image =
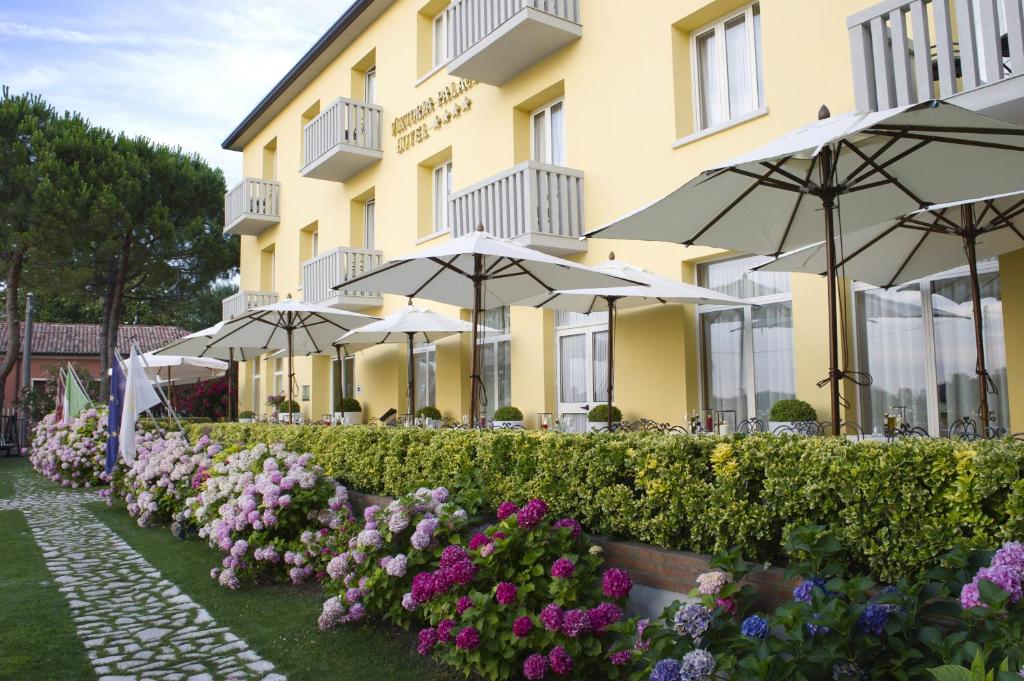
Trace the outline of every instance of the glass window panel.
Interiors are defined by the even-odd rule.
[[[752,342],[755,394],[755,413],[758,418],[766,419],[773,403],[779,400],[795,398],[795,386],[791,302],[787,301],[751,308]]]
[[[334,397],[333,404],[333,411],[337,412],[341,410],[341,398],[354,398],[354,373],[355,357],[351,356],[343,357],[344,374],[342,382],[342,386],[343,394],[338,391],[338,360],[335,358],[331,360],[331,379],[332,381],[331,392]]]
[[[579,403],[587,401],[586,370],[587,355],[586,348],[586,334],[576,334],[559,337],[559,366],[560,374],[559,379],[560,399],[561,403]]]
[[[565,432],[576,433],[582,433],[587,431],[587,413],[570,413],[561,413],[559,416],[561,427]]]
[[[727,73],[729,112],[731,118],[750,111],[754,108],[753,101],[753,88],[751,80],[750,47],[748,37],[748,29],[745,16],[741,15],[725,23],[726,69]]]
[[[752,15],[754,38],[754,52],[758,102],[758,107],[764,107],[764,83],[761,20],[759,4],[754,4],[752,10]]]
[[[440,66],[446,62],[446,56],[447,46],[446,42],[445,17],[443,13],[434,18],[434,67]]]
[[[446,176],[445,167],[441,166],[434,170],[434,231],[437,232],[443,231],[447,228],[446,217],[447,181]]]
[[[744,311],[742,307],[700,314],[701,328],[704,393],[704,407],[715,409],[735,410],[737,422],[748,419],[747,380],[744,358]]]
[[[496,397],[494,404],[498,407],[511,405],[511,341],[501,341],[495,344],[497,352],[496,373],[496,384],[494,393]]]
[[[371,69],[365,73],[365,101],[371,104],[375,102],[375,90],[376,74],[375,69]]]
[[[481,355],[482,371],[482,380],[484,384],[486,399],[486,403],[484,407],[485,416],[489,419],[493,417],[493,414],[496,408],[495,402],[497,397],[495,387],[495,347],[493,343],[488,343],[479,345]]]
[[[434,406],[435,400],[436,357],[434,349],[415,350],[414,355],[415,390],[416,394],[415,404],[417,409],[424,406]]]
[[[365,203],[364,212],[364,248],[373,250],[375,247],[375,201],[369,201]]]
[[[542,162],[548,162],[547,146],[546,142],[547,136],[547,110],[535,114],[533,120],[533,159]]]
[[[607,323],[607,312],[603,311],[590,313],[580,313],[560,310],[556,312],[556,326],[560,328],[571,327],[575,326]]]
[[[952,422],[967,416],[977,421],[979,397],[978,380],[975,370],[977,360],[969,277],[961,276],[932,282],[931,295],[938,390],[939,424],[942,432],[946,432]],[[989,396],[990,409],[995,412],[991,425],[1007,425],[1008,409],[1006,382],[1006,364],[1002,314],[1001,289],[998,273],[991,272],[980,274],[981,305],[984,329],[984,343],[987,369],[998,389],[998,394]]]
[[[706,128],[722,122],[717,57],[717,42],[715,31],[711,30],[697,37],[698,85],[700,109],[700,128]]]
[[[506,334],[510,332],[510,308],[506,306],[484,310],[481,322],[488,330],[495,331],[499,334]]]
[[[699,284],[704,287],[739,298],[756,298],[771,295],[790,293],[790,278],[788,273],[750,271],[754,268],[772,260],[767,256],[750,256],[700,265],[698,269]]]
[[[608,387],[607,375],[609,358],[608,353],[608,331],[600,331],[592,334],[593,341],[593,402],[607,402],[608,397],[607,393]]]
[[[563,104],[559,102],[551,106],[550,112],[551,120],[551,158],[550,162],[555,165],[565,165],[565,159],[564,118],[563,111]]]
[[[919,284],[913,284],[890,290],[870,289],[856,292],[856,326],[859,368],[872,376],[872,384],[861,389],[861,400],[858,417],[865,433],[884,434],[884,414],[893,412],[895,407],[905,407],[908,424],[928,429],[927,384],[924,348],[924,315]]]

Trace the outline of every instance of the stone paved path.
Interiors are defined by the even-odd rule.
[[[218,625],[208,613],[164,576],[82,505],[96,499],[95,494],[58,490],[42,479],[18,475],[13,499],[0,500],[0,510],[22,510],[56,583],[69,602],[78,632],[100,681],[212,681],[216,679],[239,680],[284,681],[285,677],[273,671],[273,664],[263,659],[228,628]]]

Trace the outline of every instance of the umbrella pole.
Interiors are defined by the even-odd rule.
[[[607,373],[607,422],[608,432],[612,432],[613,424],[612,410],[613,404],[614,364],[614,338],[615,310],[616,298],[608,295],[607,299],[609,317],[608,322],[608,350]]]
[[[479,360],[478,337],[479,316],[480,312],[482,295],[482,256],[474,253],[474,270],[473,275],[474,297],[474,304],[472,312],[472,335],[471,368],[471,427],[475,428],[479,426],[479,401],[480,397],[479,388],[480,379],[478,370]]]
[[[840,405],[839,388],[837,310],[836,306],[837,286],[837,278],[834,237],[834,189],[831,184],[832,180],[832,149],[826,145],[821,151],[820,182],[822,190],[821,198],[824,211],[826,234],[825,240],[827,264],[827,279],[828,299],[827,303],[828,319],[829,359],[830,413],[832,425],[832,435],[836,436],[840,435]]]
[[[337,344],[336,349],[338,368],[338,375],[336,383],[338,390],[338,400],[337,402],[339,411],[343,413],[343,408],[345,396],[344,393],[344,365],[341,346]],[[332,412],[334,406],[332,404]]]
[[[168,386],[168,401],[172,411],[174,411],[173,398],[172,370],[169,366],[168,366],[168,374],[167,378]]]
[[[415,419],[415,379],[413,345],[414,333],[407,333],[408,341],[408,352],[407,381],[408,383],[407,390],[408,410],[411,418]]]
[[[294,418],[292,410],[292,392],[293,370],[292,339],[293,332],[290,325],[287,332],[288,352],[288,403],[289,423],[294,424]]]
[[[976,243],[976,235],[974,221],[973,207],[969,204],[962,207],[962,221],[966,230],[963,237],[966,255],[969,269],[977,359],[976,371],[978,379],[979,399],[979,408],[978,412],[981,422],[982,434],[987,434],[991,417],[988,400],[989,384],[989,377],[986,369],[980,287],[977,266]]]
[[[227,373],[228,377],[228,412],[227,417],[228,421],[234,420],[234,402],[235,402],[233,393],[234,389],[234,383],[233,376],[235,365],[233,354],[233,348],[229,348],[229,364]]]

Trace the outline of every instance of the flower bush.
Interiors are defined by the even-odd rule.
[[[115,491],[126,503],[128,513],[143,527],[153,524],[171,522],[176,514],[183,510],[187,499],[197,494],[206,477],[213,458],[222,448],[220,444],[212,442],[208,436],[201,436],[195,445],[190,445],[181,432],[147,431],[136,435],[136,460],[130,465],[122,465],[114,476]],[[182,534],[180,523],[175,534]]]
[[[54,414],[47,415],[34,427],[30,455],[31,464],[40,474],[64,487],[76,488],[97,486],[109,481],[104,472],[105,451],[107,438],[106,429],[106,413],[93,409],[85,410],[65,427]]]
[[[251,449],[236,451],[228,449],[214,456],[199,493],[186,499],[185,506],[177,520],[194,524],[200,536],[225,553],[221,568],[210,572],[224,587],[237,588],[243,578],[262,576],[290,579],[294,583],[301,583],[323,571],[332,549],[328,537],[351,520],[351,512],[345,488],[324,475],[320,466],[314,464],[310,455],[285,451],[282,445],[257,445]]]

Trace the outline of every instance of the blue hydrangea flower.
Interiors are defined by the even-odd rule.
[[[812,577],[802,582],[793,589],[793,599],[798,602],[811,603],[814,588],[818,588],[828,594],[825,590],[826,579],[822,577]]]
[[[833,666],[832,675],[834,681],[846,681],[850,679],[860,680],[869,678],[867,672],[862,670],[853,662],[844,661],[844,662],[837,663]]]
[[[678,677],[680,681],[707,681],[715,670],[716,664],[714,656],[706,650],[700,649],[696,649],[687,653],[682,659]]]
[[[820,636],[824,636],[828,634],[830,630],[828,626],[815,623],[821,620],[821,613],[814,613],[812,617],[812,621],[805,623],[805,629],[808,635],[813,638]]]
[[[712,620],[712,611],[699,604],[690,603],[680,608],[674,618],[674,627],[677,633],[683,634],[695,639],[703,635],[709,628]]]
[[[884,631],[884,627],[891,611],[891,606],[869,603],[864,610],[858,619],[856,626],[857,631],[861,634],[871,634],[879,637]]]
[[[770,627],[769,623],[758,615],[751,615],[742,622],[741,629],[741,633],[745,636],[752,638],[763,640],[768,637],[770,631]]]
[[[680,661],[673,658],[667,658],[659,661],[655,666],[650,676],[650,681],[679,681],[680,677],[681,665]]]

